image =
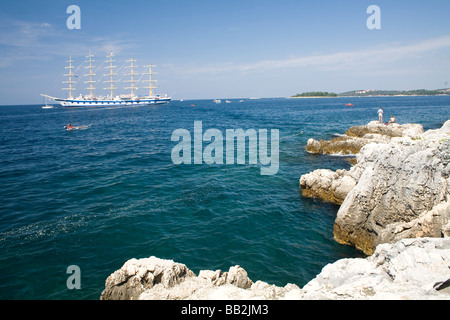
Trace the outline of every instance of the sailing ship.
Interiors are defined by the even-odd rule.
[[[114,85],[119,81],[114,78],[119,74],[113,71],[116,67],[113,63],[114,54],[112,52],[107,57],[105,69],[109,69],[109,73],[102,75],[108,79],[103,82],[110,85],[103,89],[108,90],[108,95],[98,96],[95,95],[95,85],[98,81],[95,80],[96,73],[94,72],[93,57],[92,53],[85,57],[89,59],[83,62],[88,64],[84,68],[88,71],[83,75],[89,79],[83,82],[88,85],[86,88],[89,92],[88,96],[80,94],[75,99],[73,93],[76,89],[76,85],[79,81],[74,80],[79,77],[73,71],[74,67],[72,57],[67,61],[68,65],[65,69],[68,69],[68,73],[64,74],[68,80],[62,82],[68,85],[62,90],[68,90],[69,93],[68,98],[59,98],[50,96],[46,94],[40,94],[43,96],[54,100],[65,107],[87,107],[110,106],[140,106],[162,104],[170,102],[171,98],[166,95],[162,96],[158,94],[154,94],[153,91],[156,87],[152,78],[152,65],[143,66],[149,71],[141,73],[142,77],[138,80],[136,77],[139,73],[135,72],[136,68],[134,57],[127,61],[129,72],[125,76],[131,77],[126,82],[131,84],[127,87],[123,89],[130,89],[130,94],[124,94],[116,95],[115,92],[118,88]],[[148,89],[148,95],[138,96],[137,91],[139,88]],[[138,87],[137,84],[141,82],[148,82],[148,85]],[[148,76],[148,80],[141,80],[144,75]]]

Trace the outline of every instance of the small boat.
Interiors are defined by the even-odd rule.
[[[222,101],[218,99],[214,99],[213,102],[217,104],[220,104],[221,102]]]
[[[55,107],[53,105],[49,105],[47,99],[47,97],[45,97],[45,105],[41,107],[43,108],[41,109],[50,109]]]
[[[347,104],[344,105],[346,106],[355,106],[351,103],[347,103]]]
[[[74,126],[68,125],[69,126],[64,126],[64,128],[66,131],[79,130],[84,130],[89,128],[89,126],[85,125],[78,126]]]

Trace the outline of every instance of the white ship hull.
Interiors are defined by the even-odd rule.
[[[146,98],[138,99],[116,100],[99,100],[91,99],[93,100],[77,99],[57,99],[59,98],[53,99],[65,107],[103,107],[126,106],[144,106],[149,105],[164,104],[170,102],[172,98]]]

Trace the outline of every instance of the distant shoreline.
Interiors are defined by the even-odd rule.
[[[291,96],[290,98],[309,98],[332,97],[347,97],[345,98],[354,97],[394,97],[398,96],[402,97],[417,96],[450,96],[450,89],[442,88],[444,89],[439,89],[429,90],[425,89],[405,90],[374,90],[370,89],[360,90],[354,90],[340,93],[316,91],[305,92]]]
[[[339,96],[336,97],[332,96],[290,96],[292,97],[288,97],[288,99],[296,99],[313,98],[339,98]]]
[[[286,97],[289,99],[294,99],[315,98],[331,98],[335,99],[336,98],[357,98],[378,97],[422,97],[441,96],[450,97],[450,94],[441,94],[439,95],[376,95],[356,96],[351,96],[353,95],[345,96],[339,96],[335,97],[331,96],[296,96]]]

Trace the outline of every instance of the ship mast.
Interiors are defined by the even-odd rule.
[[[149,80],[141,80],[144,82],[149,82],[149,85],[142,88],[150,89],[149,90],[149,97],[153,97],[153,89],[158,87],[152,85],[152,82],[156,82],[156,80],[152,80],[152,75],[155,73],[152,73],[152,65],[148,65],[143,67],[149,68],[149,71],[145,73],[142,74],[147,75],[149,75]]]
[[[69,69],[69,73],[68,74],[64,74],[64,76],[68,76],[68,81],[63,81],[63,83],[67,83],[68,84],[68,88],[63,88],[63,90],[68,90],[69,92],[69,99],[73,99],[72,95],[72,91],[76,90],[75,89],[73,85],[76,82],[72,81],[72,76],[73,78],[74,74],[72,71],[73,67],[72,64],[73,60],[71,58],[71,54],[68,61],[69,65],[68,67],[65,67],[65,69]]]
[[[136,90],[139,88],[135,86],[134,83],[137,82],[134,78],[135,75],[138,75],[138,73],[135,73],[134,70],[134,62],[136,62],[137,61],[132,58],[134,57],[131,57],[131,60],[126,61],[129,62],[130,62],[130,66],[127,68],[130,68],[130,73],[126,74],[126,76],[131,76],[131,79],[124,82],[130,82],[132,86],[124,88],[127,89],[131,89],[131,98],[134,98],[134,90]]]
[[[88,62],[89,64],[89,66],[85,67],[85,69],[89,69],[89,73],[84,76],[89,76],[90,81],[86,81],[83,83],[89,83],[89,87],[86,88],[89,90],[90,90],[90,97],[92,98],[94,97],[93,92],[94,89],[95,91],[94,83],[97,82],[93,80],[93,76],[97,75],[91,70],[95,67],[91,63],[95,61],[91,58],[95,56],[90,53],[86,58],[89,58],[89,60],[84,62]]]
[[[104,75],[105,76],[110,76],[110,80],[104,81],[104,83],[110,83],[110,87],[104,88],[106,90],[110,90],[110,93],[111,99],[115,99],[114,98],[113,92],[116,88],[113,83],[118,81],[116,81],[113,77],[118,74],[116,73],[114,73],[113,70],[116,66],[113,65],[113,58],[114,54],[111,52],[109,56],[106,57],[110,59],[105,62],[109,62],[110,65],[105,67],[106,69],[110,69],[110,72]]]

